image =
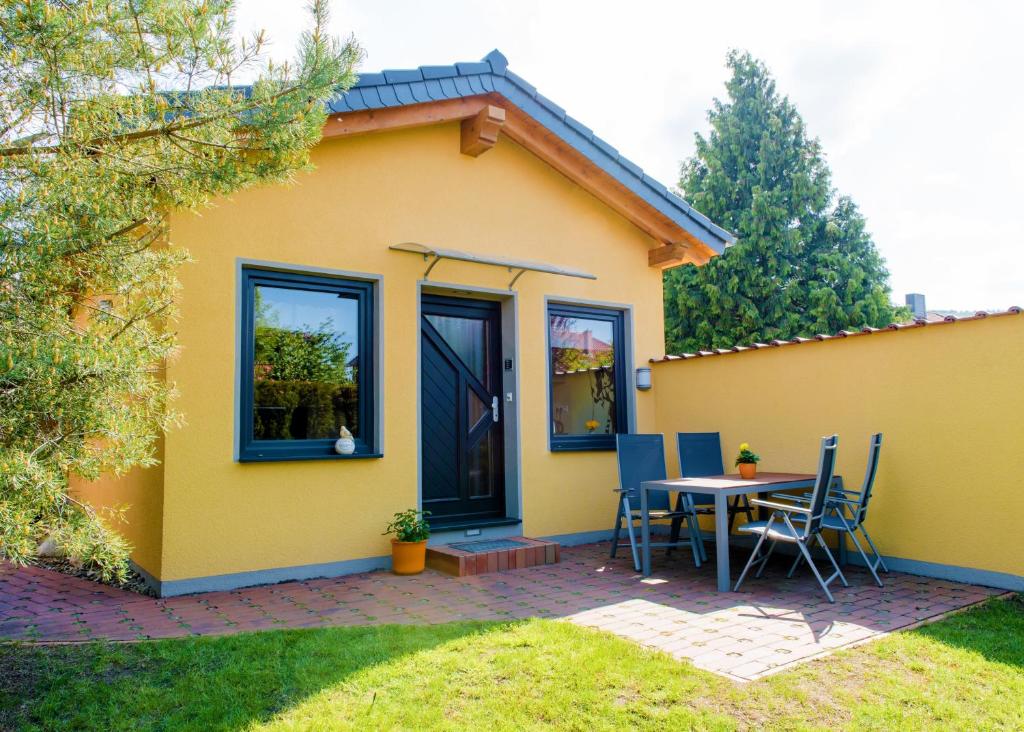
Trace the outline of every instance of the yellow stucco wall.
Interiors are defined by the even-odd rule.
[[[248,190],[199,214],[174,217],[171,244],[189,249],[195,261],[182,271],[181,356],[168,366],[168,376],[181,393],[177,405],[188,424],[167,434],[164,473],[162,580],[170,580],[379,556],[389,551],[381,532],[391,514],[417,503],[417,285],[425,265],[420,257],[388,251],[389,244],[410,240],[484,253],[542,260],[595,273],[596,282],[528,272],[517,283],[521,438],[524,533],[536,536],[608,529],[615,506],[609,485],[615,470],[614,453],[553,454],[548,450],[544,297],[560,297],[629,304],[634,308],[633,358],[637,364],[663,349],[661,273],[647,266],[647,251],[655,242],[563,176],[505,138],[479,159],[460,155],[458,123],[323,142],[314,152],[315,172],[298,175],[295,185]],[[236,276],[239,257],[305,267],[317,267],[382,275],[383,337],[384,459],[241,464],[234,461]],[[477,287],[506,288],[510,275],[502,268],[442,262],[430,279]],[[641,430],[653,425],[652,396],[637,394],[637,416]]]
[[[676,431],[721,431],[726,462],[730,464],[739,443],[746,440],[762,457],[761,470],[814,472],[820,436],[836,432],[840,435],[839,470],[850,488],[859,489],[863,477],[870,433],[883,431],[884,441],[868,526],[882,553],[899,558],[1024,575],[1024,533],[1019,529],[1024,510],[1024,403],[1024,316],[1014,315],[978,320],[654,365],[652,393],[657,401],[657,430],[671,437]],[[670,455],[670,475],[679,475],[675,454]]]
[[[135,468],[123,476],[105,475],[96,481],[88,482],[72,477],[71,487],[76,498],[83,500],[98,508],[119,506],[124,509],[123,520],[112,525],[132,544],[132,560],[145,571],[155,577],[159,577],[161,570],[163,526],[163,469],[161,464],[149,469]],[[156,457],[162,463],[164,456],[164,439],[157,442]]]

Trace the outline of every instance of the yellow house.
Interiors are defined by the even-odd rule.
[[[316,171],[299,176],[294,185],[247,190],[202,212],[172,218],[171,245],[186,248],[195,261],[181,272],[180,356],[166,368],[187,424],[165,435],[159,467],[82,488],[92,501],[131,504],[126,534],[135,546],[134,561],[164,596],[387,567],[390,549],[382,531],[393,513],[415,506],[430,511],[435,544],[466,538],[524,535],[578,543],[608,536],[614,513],[608,478],[615,474],[614,433],[655,428],[652,397],[635,387],[636,368],[663,351],[662,269],[685,262],[704,263],[733,239],[513,73],[497,50],[480,62],[369,74],[332,104],[321,142],[312,153]],[[353,436],[335,447],[342,426]]]

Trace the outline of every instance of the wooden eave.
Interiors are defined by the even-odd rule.
[[[664,269],[686,263],[702,265],[715,255],[714,251],[630,190],[577,150],[499,94],[491,93],[475,96],[329,115],[323,131],[323,139],[329,139],[457,121],[462,122],[460,148],[464,153],[475,157],[482,154],[494,144],[499,134],[503,134],[542,160],[628,220],[659,243],[648,251],[648,262],[651,267]]]

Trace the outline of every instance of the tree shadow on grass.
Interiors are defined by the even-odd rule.
[[[914,632],[948,646],[976,653],[989,661],[1024,668],[1024,594],[1017,594],[1008,598],[990,600],[978,607],[948,617],[944,621],[923,626]]]
[[[65,646],[0,646],[0,729],[176,730],[180,729],[227,730],[242,729],[268,721],[323,690],[340,685],[359,672],[466,637],[510,630],[511,623],[466,622],[431,626],[386,626],[269,631],[222,637],[181,639],[130,644],[97,643]]]

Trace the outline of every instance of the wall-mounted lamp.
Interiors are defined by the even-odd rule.
[[[649,390],[652,386],[652,371],[650,367],[638,367],[636,370],[636,388],[639,390]]]

